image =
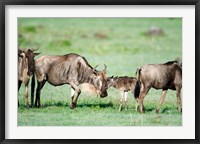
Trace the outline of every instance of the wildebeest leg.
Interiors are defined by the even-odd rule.
[[[35,75],[33,73],[31,84],[31,107],[33,107],[34,100],[34,96],[35,86]]]
[[[18,92],[21,86],[22,82],[23,81],[18,80]],[[19,105],[19,98],[18,100],[18,107]],[[19,96],[19,95],[18,94],[18,96]]]
[[[157,113],[159,113],[159,111],[165,99],[165,98],[167,91],[168,90],[163,90],[162,92],[162,96],[161,96],[159,105],[157,109],[156,110]]]
[[[140,98],[136,98],[136,102],[135,111],[137,112],[138,111],[139,99]]]
[[[28,108],[29,107],[28,98],[28,83],[29,83],[28,81],[25,85],[25,95],[26,107]]]
[[[119,104],[119,111],[121,111],[122,110],[122,106],[124,94],[124,91],[120,91],[120,95]]]
[[[71,105],[74,99],[75,91],[73,87],[71,87]]]
[[[18,92],[20,88],[21,87],[22,81],[18,80]]]
[[[125,110],[129,109],[128,108],[127,103],[128,98],[127,95],[128,97],[128,92],[126,92],[124,93],[124,97],[125,101],[124,99],[125,106]]]
[[[143,113],[144,113],[144,107],[143,102],[144,98],[148,92],[150,88],[148,88],[144,86],[144,88],[141,92],[139,97],[140,103],[140,112]]]
[[[77,101],[79,96],[81,92],[81,91],[77,85],[73,82],[70,83],[70,84],[73,89],[74,89],[76,93],[76,97],[74,93],[74,95],[71,102],[70,108],[73,109],[76,107]],[[71,93],[71,95],[72,95],[72,94]],[[74,96],[75,96],[75,97],[74,98]]]
[[[38,80],[38,83],[36,92],[36,96],[35,105],[36,107],[40,107],[41,106],[40,101],[40,96],[41,90],[46,82],[44,79],[43,81],[39,82]]]
[[[180,92],[181,94],[181,89],[178,85],[176,88],[177,101],[178,105],[178,111],[181,112],[182,111],[181,108],[181,99]]]

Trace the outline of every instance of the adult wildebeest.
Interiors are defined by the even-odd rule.
[[[123,101],[124,98],[125,108],[127,111],[127,101],[128,91],[131,91],[134,95],[134,91],[137,79],[134,77],[123,76],[117,77],[115,77],[111,76],[113,77],[108,77],[107,80],[107,87],[110,88],[108,87],[113,87],[119,90],[120,91],[120,95],[119,104],[120,102],[119,111],[123,110],[122,109],[122,105]]]
[[[25,85],[25,96],[26,106],[29,107],[28,98],[28,86],[30,77],[34,72],[34,57],[40,53],[35,53],[33,52],[39,49],[39,47],[35,49],[30,49],[22,50],[18,48],[18,92],[20,88],[22,83],[26,84]],[[19,102],[18,100],[18,104],[19,106]],[[32,105],[32,102],[31,103]]]
[[[36,97],[35,106],[41,107],[40,106],[40,92],[44,85],[47,80],[51,85],[55,86],[59,86],[65,84],[69,84],[71,87],[71,101],[70,108],[75,108],[79,96],[81,92],[80,87],[79,89],[78,85],[84,83],[89,83],[95,86],[96,89],[100,90],[100,96],[102,97],[106,97],[107,95],[106,78],[106,65],[104,65],[105,67],[103,71],[97,71],[96,68],[97,66],[94,68],[91,67],[85,58],[77,54],[72,53],[60,56],[43,56],[36,60],[35,63],[35,73],[37,78],[38,84],[36,92]]]
[[[177,99],[178,103],[178,111],[181,112],[181,96],[180,96],[182,85],[182,64],[180,64],[176,61],[169,61],[169,62],[162,64],[149,64],[145,65],[137,70],[137,81],[135,89],[135,97],[138,98],[139,98],[140,104],[140,112],[143,113],[144,111],[143,100],[145,96],[148,92],[151,87],[155,88],[156,89],[162,89],[162,97],[161,95],[159,106],[156,111],[159,112],[160,108],[163,103],[168,89],[175,90],[176,90]]]

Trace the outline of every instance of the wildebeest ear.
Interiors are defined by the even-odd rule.
[[[41,52],[37,53],[34,53],[35,56],[40,54]]]
[[[107,81],[109,81],[114,77],[112,76],[110,77],[109,78],[108,76]]]
[[[23,50],[18,50],[18,56],[22,58],[25,56],[21,53],[25,53],[24,52]]]
[[[22,58],[23,58],[23,54],[22,56],[19,52],[18,55],[18,56]]]

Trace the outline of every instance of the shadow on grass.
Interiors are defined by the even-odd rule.
[[[84,104],[85,103],[78,104],[77,102],[76,108],[82,108],[86,107],[93,108],[105,108],[114,107],[113,103],[109,102],[110,103],[98,103],[100,104],[94,103],[96,104],[92,103],[88,103]],[[52,102],[54,103],[50,102],[46,102],[48,103],[41,104],[40,108],[44,108],[53,106],[62,107],[70,107],[70,104],[69,103],[59,102]],[[24,105],[20,105],[19,108],[26,108],[26,106]],[[32,107],[30,106],[29,108],[39,108],[34,106]]]
[[[112,103],[111,102],[109,103],[105,103],[101,104],[103,103],[97,104],[91,104],[89,103],[85,104],[81,103],[83,104],[77,104],[77,107],[81,107],[79,108],[86,107],[97,108],[97,107],[101,108],[105,108],[114,107]]]
[[[168,106],[166,107],[161,107],[160,112],[159,110],[159,114],[164,113],[162,114],[174,113],[178,113],[178,109],[176,107],[170,106],[172,107]],[[145,112],[155,112],[156,114],[156,111],[157,107],[155,106],[156,107],[152,106],[148,106],[144,108]]]
[[[70,105],[68,103],[60,102],[48,102],[43,104],[42,103],[41,108],[43,108],[53,106],[62,107],[66,107]]]

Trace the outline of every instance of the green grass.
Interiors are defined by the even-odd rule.
[[[103,64],[107,64],[107,76],[121,76],[119,75],[135,76],[136,69],[141,66],[148,63],[163,63],[182,56],[182,19],[154,18],[55,18],[18,18],[18,39],[21,44],[21,48],[35,47],[35,43],[39,43],[41,53],[37,58],[43,55],[62,55],[73,52],[80,54],[85,57],[92,66],[99,64],[98,70],[103,69]],[[104,98],[89,95],[86,93],[81,93],[77,104],[77,108],[73,110],[69,109],[70,97],[70,88],[67,84],[59,87],[54,87],[47,83],[41,91],[41,108],[25,108],[24,91],[24,86],[21,87],[19,94],[18,123],[19,126],[131,126],[182,126],[182,114],[177,112],[177,103],[175,91],[168,91],[165,102],[161,108],[160,114],[156,114],[155,110],[159,102],[161,94],[161,90],[157,90],[151,89],[144,100],[144,104],[146,111],[145,115],[134,111],[135,103],[134,97],[129,92],[128,111],[118,112],[118,101],[119,95],[118,91],[112,88],[108,90],[109,96]],[[161,27],[164,32],[164,36],[145,36],[144,34],[152,26]]]

